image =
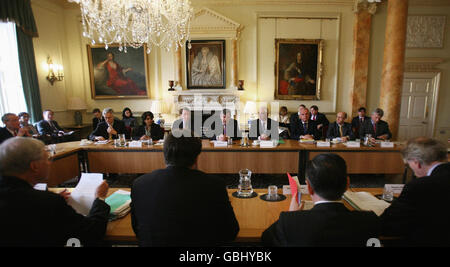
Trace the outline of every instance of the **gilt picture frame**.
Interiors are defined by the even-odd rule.
[[[324,41],[321,39],[275,39],[275,99],[282,100],[320,100],[320,95],[322,82],[323,58],[323,45]]]
[[[226,85],[226,69],[225,46],[225,40],[191,40],[191,48],[189,49],[186,43],[186,67],[187,89],[225,89]]]
[[[148,65],[147,61],[146,45],[137,49],[131,47],[127,47],[127,52],[119,51],[119,45],[113,44],[106,50],[103,45],[87,45],[87,49],[91,89],[91,95],[93,99],[113,99],[136,98],[149,98],[149,92]]]

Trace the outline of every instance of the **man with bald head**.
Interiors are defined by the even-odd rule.
[[[336,138],[340,138],[344,142],[355,139],[351,124],[346,122],[347,116],[346,112],[339,112],[336,118],[336,122],[330,124],[327,133],[327,138],[331,139]]]
[[[268,116],[268,111],[267,107],[260,107],[259,112],[259,119],[252,121],[250,125],[249,136],[250,139],[255,140],[255,139],[264,140],[279,139],[278,126],[279,126],[278,121],[271,120]]]

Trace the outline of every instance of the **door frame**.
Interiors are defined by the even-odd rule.
[[[432,101],[430,111],[428,111],[429,117],[429,121],[426,133],[427,136],[433,138],[435,133],[436,120],[438,101],[439,91],[440,87],[441,71],[432,71],[434,72],[427,71],[429,72],[423,71],[425,72],[404,72],[403,80],[408,79],[432,79],[433,85],[431,89],[432,93],[431,97]]]

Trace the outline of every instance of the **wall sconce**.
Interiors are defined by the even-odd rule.
[[[62,65],[57,64],[53,64],[52,60],[50,56],[48,56],[47,61],[48,72],[47,79],[51,84],[52,85],[53,85],[55,81],[62,81],[64,77],[63,69]]]

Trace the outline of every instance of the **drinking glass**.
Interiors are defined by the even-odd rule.
[[[382,199],[388,202],[394,201],[393,200],[393,192],[390,188],[386,188],[386,186],[383,191]]]
[[[120,144],[121,147],[125,147],[126,143],[126,141],[125,134],[120,134],[118,135]]]
[[[253,191],[253,189],[251,183],[251,174],[252,174],[251,170],[247,169],[243,169],[239,171],[240,181],[239,179],[238,191],[238,195],[244,197],[248,197],[252,195]]]
[[[267,199],[270,200],[274,200],[278,199],[278,189],[276,185],[270,185],[268,188],[268,192]]]
[[[114,146],[116,147],[120,147],[120,140],[118,139],[114,139]]]

